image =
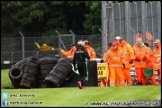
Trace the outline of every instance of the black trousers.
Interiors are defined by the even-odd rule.
[[[85,79],[87,75],[86,69],[86,65],[85,62],[78,62],[78,68],[80,79],[81,83],[82,81],[82,86],[84,86]]]

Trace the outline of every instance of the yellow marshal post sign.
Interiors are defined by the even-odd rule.
[[[106,77],[107,79],[107,69],[108,71],[107,63],[97,63],[97,68],[98,74],[97,72],[98,78],[105,78]]]

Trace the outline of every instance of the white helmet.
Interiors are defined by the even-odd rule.
[[[80,40],[80,41],[77,42],[77,46],[78,45],[84,46],[84,42]]]
[[[119,40],[120,38],[120,36],[116,36],[115,40]]]

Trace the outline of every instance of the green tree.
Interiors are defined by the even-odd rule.
[[[64,32],[68,32],[69,34],[68,30],[71,29],[75,31],[78,30],[83,30],[84,28],[83,23],[84,19],[85,21],[84,14],[87,13],[87,9],[85,5],[85,2],[83,1],[67,1],[69,2],[61,1],[53,1],[49,2],[48,6],[50,9],[48,13],[49,17],[48,19],[47,26],[43,29],[45,29],[45,31],[54,32],[56,29],[60,31],[66,33]]]
[[[34,27],[30,28],[31,30],[31,32],[34,28],[35,23],[39,24],[36,26],[38,27],[41,25],[38,23],[42,23],[43,19],[43,17],[45,10],[45,6],[43,1],[35,1],[31,2],[23,1],[1,1],[1,23],[2,21],[1,27],[1,31],[5,33],[11,32],[9,33],[16,32],[17,32],[21,30],[27,30],[29,25],[31,25]]]
[[[100,28],[101,21],[100,14],[101,9],[100,6],[100,1],[29,1],[1,1],[1,35],[3,34],[7,35],[5,34],[14,33],[18,33],[19,31],[26,32],[35,32],[40,31],[46,34],[52,35],[55,31],[56,29],[62,32],[65,32],[72,28],[73,31],[82,30],[86,30],[95,31],[99,29],[97,28]]]
[[[98,31],[99,28],[101,28],[101,1],[86,1],[86,5],[89,10],[89,11],[86,15],[85,13],[85,18],[84,25],[85,29],[90,30],[92,33]]]

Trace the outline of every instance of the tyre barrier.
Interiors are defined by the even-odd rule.
[[[22,77],[20,84],[20,87],[23,88],[37,88],[39,85],[39,80],[40,70],[40,66],[39,62],[37,58],[33,58],[29,60],[26,64],[26,66],[24,70],[24,75],[23,73]]]
[[[44,86],[44,80],[45,78],[50,72],[57,63],[58,62],[58,58],[42,57],[44,58],[39,59],[40,65],[40,88],[43,84]]]
[[[17,62],[16,64],[12,65],[10,69],[8,74],[11,82],[14,88],[20,88],[20,83],[25,67],[27,62],[32,58],[34,57],[29,57],[27,58],[26,58],[22,60]]]
[[[68,78],[69,78],[70,72],[72,71],[72,67],[70,61],[69,63],[68,59],[64,58],[61,58],[58,62],[53,68],[49,74],[45,79],[45,80],[49,85],[51,87],[55,87],[53,88],[58,87],[62,86],[63,82]]]
[[[46,57],[54,58],[54,54],[55,55],[59,54],[59,50],[52,50],[50,51],[44,51],[46,52],[42,51],[37,51],[35,57],[36,55],[36,58],[40,59]]]
[[[43,64],[45,65],[41,65],[40,68],[40,81],[44,80],[45,78],[50,72],[56,64]]]
[[[48,85],[52,85],[53,84],[48,84],[45,80],[42,80],[40,84],[39,88],[53,88]]]
[[[46,57],[42,58],[39,61],[37,58],[31,57],[29,58],[27,58],[18,62],[10,68],[9,75],[11,81],[15,88],[39,88],[37,87],[43,88],[47,88],[66,87],[78,87],[77,82],[79,79],[79,75],[72,70],[72,60],[74,59],[64,58],[59,59]],[[88,81],[85,82],[85,86],[98,86],[97,73],[97,62],[94,60],[88,60]],[[40,77],[42,73],[45,76]]]
[[[40,77],[39,75],[40,79],[39,77],[40,81],[40,82],[44,80],[47,75],[49,74],[52,69],[48,69],[50,70],[40,70]]]
[[[20,82],[23,74],[23,70],[19,67],[18,67],[15,65],[13,65],[9,71],[9,77],[14,88],[19,88],[20,86]]]
[[[40,65],[49,64],[57,64],[58,60],[57,58],[45,57],[39,59]]]
[[[73,63],[73,58],[61,58],[60,60],[64,59],[65,60],[71,63]]]

